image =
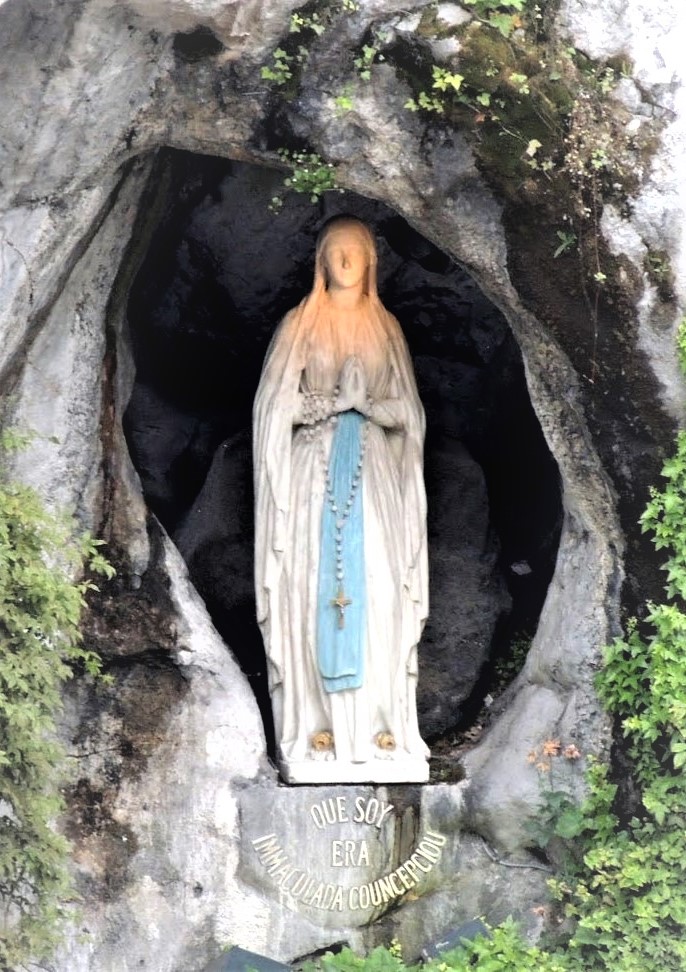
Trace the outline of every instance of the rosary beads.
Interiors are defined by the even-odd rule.
[[[302,423],[307,426],[311,426],[319,423],[331,416],[337,395],[338,389],[336,388],[333,396],[328,396],[318,392],[307,392],[303,393],[302,407]]]
[[[324,475],[326,501],[334,518],[334,525],[336,596],[329,602],[338,612],[338,627],[342,629],[345,625],[345,609],[353,602],[345,595],[343,549],[343,531],[350,516],[354,502],[360,486],[370,424],[368,420],[363,423],[360,433],[358,458],[352,472],[348,494],[344,504],[340,507],[336,499],[331,472],[331,461],[327,462],[322,435],[317,439]]]

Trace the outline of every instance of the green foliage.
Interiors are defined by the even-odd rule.
[[[362,49],[359,55],[355,57],[353,62],[359,76],[363,80],[368,82],[371,78],[371,68],[375,61],[383,61],[384,57],[379,52],[378,46],[370,45],[363,45]]]
[[[509,76],[509,82],[519,94],[525,95],[529,95],[531,92],[529,85],[529,79],[527,75],[513,71]]]
[[[669,253],[662,250],[649,250],[644,257],[643,265],[648,278],[658,291],[658,295],[665,303],[674,300],[674,290],[675,280]]]
[[[279,153],[285,162],[291,166],[291,175],[285,179],[284,185],[288,188],[297,193],[309,195],[311,202],[317,202],[324,192],[337,189],[334,164],[324,162],[318,154],[297,151],[289,152],[285,149],[280,149]]]
[[[310,30],[319,36],[324,32],[325,27],[316,12],[309,15],[302,15],[296,12],[291,15],[289,30],[290,33],[297,33],[306,30]]]
[[[656,548],[668,550],[666,603],[650,605],[644,623],[630,622],[625,638],[615,640],[605,651],[605,666],[598,678],[598,691],[606,707],[618,717],[641,796],[641,812],[624,823],[614,814],[614,789],[596,767],[590,790],[591,805],[585,816],[594,826],[583,857],[583,868],[574,881],[558,891],[577,927],[569,946],[583,968],[630,972],[653,968],[671,972],[686,968],[686,886],[682,875],[686,853],[686,779],[683,772],[686,755],[686,433],[679,434],[676,455],[665,464],[661,473],[668,483],[662,491],[654,490],[641,522],[643,530],[653,533]]]
[[[277,85],[283,85],[293,77],[292,66],[294,58],[281,48],[277,48],[272,55],[272,66],[263,66],[261,70],[261,78],[272,81]]]
[[[92,572],[112,576],[113,570],[100,553],[100,543],[87,535],[75,535],[72,522],[51,516],[34,490],[0,477],[0,813],[0,901],[8,925],[0,941],[0,967],[5,968],[29,958],[45,956],[53,946],[71,887],[66,867],[68,844],[50,828],[63,806],[58,787],[63,751],[55,739],[55,714],[59,710],[61,685],[79,668],[94,676],[100,669],[99,658],[81,644],[79,623],[87,591],[95,588],[90,580],[71,580],[87,564]],[[22,438],[11,434],[0,437],[0,448],[17,447]]]
[[[668,255],[661,252],[649,251],[646,256],[646,263],[649,274],[658,279],[661,280],[669,276],[671,272]]]
[[[527,5],[527,0],[464,0],[465,4],[473,7],[477,16],[487,24],[500,32],[504,37],[509,38],[515,29],[522,26],[522,19],[520,15],[525,9]]]
[[[329,28],[337,15],[355,13],[359,8],[359,0],[339,0],[338,3],[324,5],[321,11],[313,10],[309,12],[296,11],[291,14],[287,36],[282,38],[281,46],[277,47],[271,54],[271,63],[262,66],[260,73],[263,79],[272,82],[278,87],[294,87],[297,67],[305,64],[310,56],[307,44],[319,37]],[[374,48],[371,60],[360,69],[360,75],[369,77],[368,71],[378,51]],[[297,43],[293,36],[298,35],[298,41],[302,38],[305,43]],[[368,57],[364,47],[361,58]],[[313,4],[306,4],[303,9],[311,8]]]
[[[337,954],[327,954],[316,964],[310,965],[310,972],[314,969],[321,969],[325,972],[416,972],[420,969],[430,972],[472,972],[476,969],[486,972],[524,972],[528,970],[540,972],[564,972],[568,967],[564,961],[564,957],[548,954],[538,947],[529,945],[522,936],[515,922],[509,919],[490,931],[488,936],[482,935],[459,946],[420,966],[409,967],[403,962],[401,950],[395,942],[388,948],[378,947],[364,958],[345,948]]]
[[[296,193],[308,195],[312,203],[318,202],[323,193],[329,191],[340,191],[336,183],[335,168],[331,163],[325,163],[317,153],[298,151],[291,152],[284,148],[280,148],[278,154],[291,170],[291,174],[284,180],[284,186]],[[273,212],[278,212],[284,203],[281,197],[277,195],[271,199],[270,208]]]
[[[494,687],[492,691],[497,694],[505,688],[521,670],[525,662],[532,643],[532,636],[523,630],[514,636],[505,655],[496,659],[493,666],[494,680]]]
[[[347,947],[335,954],[328,953],[324,955],[318,964],[312,964],[309,969],[310,972],[320,968],[326,972],[380,972],[404,972],[405,966],[396,946],[392,944],[389,948],[381,946],[376,948],[366,956],[360,956]]]
[[[567,968],[561,957],[547,953],[538,947],[529,945],[523,938],[517,925],[512,919],[508,919],[500,925],[492,929],[489,937],[479,936],[456,949],[445,953],[426,967],[431,972],[471,972],[474,968],[486,972],[520,972],[530,970],[538,972],[563,972]]]
[[[531,827],[530,831],[537,844],[543,848],[548,846],[552,838],[558,837],[566,840],[570,840],[580,835],[585,828],[585,817],[581,809],[565,790],[556,789],[544,790],[542,803],[536,818]]]
[[[686,512],[686,433],[682,431],[677,438],[677,449],[675,455],[664,464],[661,475],[667,482],[663,491],[651,490],[651,499],[640,521],[643,533],[649,531],[654,535],[656,549],[666,549],[671,552],[665,568],[668,580],[666,590],[668,597],[686,599],[686,522],[683,517]]]
[[[450,72],[446,69],[433,65],[432,70],[433,79],[432,91],[458,93],[464,80],[462,75]],[[418,94],[417,100],[409,98],[404,107],[412,111],[422,110],[444,114],[444,99],[441,95],[429,94],[423,91]]]
[[[578,846],[572,842],[589,828],[590,809],[585,805],[580,807],[570,789],[582,754],[573,742],[563,745],[559,739],[548,739],[529,753],[528,760],[539,771],[541,784],[541,800],[535,819],[529,822],[527,829],[535,845],[541,848],[558,870],[564,873],[575,870],[578,860]]]
[[[481,168],[495,187],[518,206],[524,195],[529,206],[538,204],[556,220],[559,216],[559,201],[564,199],[569,227],[563,250],[555,243],[557,256],[572,249],[571,237],[575,238],[578,264],[583,276],[583,294],[595,336],[600,295],[608,279],[608,267],[602,265],[599,220],[604,199],[623,201],[640,179],[642,163],[650,151],[650,133],[627,126],[628,112],[611,97],[625,67],[595,63],[554,35],[547,36],[544,6],[531,0],[465,0],[476,18],[449,33],[459,40],[459,75],[442,66],[418,62],[416,70],[397,64],[414,90],[404,107],[426,115],[436,123],[472,132],[472,144]],[[648,265],[649,275],[659,281],[659,294],[665,301],[672,298],[671,276],[664,272],[664,260],[652,260]],[[438,37],[441,21],[427,13],[420,24],[422,36]],[[439,71],[459,79],[459,85],[441,85]],[[595,368],[595,337],[591,365],[591,378]]]
[[[677,354],[682,371],[686,372],[686,317],[683,317],[680,322],[677,331]]]
[[[566,230],[557,230],[556,234],[560,242],[555,250],[553,255],[555,259],[577,246],[577,237],[574,232]]]
[[[465,77],[459,74],[451,72],[434,64],[432,68],[433,79],[432,91],[457,93],[460,89]],[[406,102],[404,107],[412,111],[423,109],[428,112],[444,113],[444,100],[442,96],[422,91],[418,94],[417,99],[410,99]]]
[[[334,98],[334,102],[336,109],[336,114],[340,116],[353,109],[354,103],[352,96],[352,86],[346,85],[341,94]]]

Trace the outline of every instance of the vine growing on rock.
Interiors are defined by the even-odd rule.
[[[628,112],[610,97],[629,66],[594,63],[556,37],[546,34],[541,7],[527,0],[465,0],[475,9],[475,19],[450,31],[460,41],[459,72],[446,65],[431,64],[430,86],[418,76],[407,78],[416,93],[406,102],[407,109],[442,116],[442,122],[472,132],[475,156],[505,196],[517,195],[528,182],[530,193],[538,180],[536,194],[542,202],[564,198],[570,202],[565,233],[581,240],[589,228],[592,239],[599,235],[599,214],[602,198],[623,198],[637,177],[636,163],[647,138],[635,127],[627,128]],[[596,247],[588,266],[590,279],[602,285],[604,277]],[[428,16],[422,31],[429,37],[440,34],[440,27]]]
[[[96,589],[91,579],[72,580],[87,568],[90,574],[112,575],[114,571],[100,552],[100,542],[75,530],[72,522],[49,513],[35,490],[7,479],[0,468],[0,774],[0,968],[8,969],[31,958],[45,957],[56,943],[67,900],[74,895],[67,867],[68,843],[53,830],[53,823],[63,806],[58,784],[64,751],[56,739],[56,714],[61,706],[61,686],[80,669],[93,676],[100,672],[100,659],[82,644],[79,625],[87,591]],[[0,434],[0,454],[23,443],[16,435]]]

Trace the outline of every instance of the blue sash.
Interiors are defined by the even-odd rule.
[[[322,513],[318,584],[317,619],[317,651],[319,668],[325,690],[329,693],[359,688],[363,685],[366,630],[364,537],[362,482],[358,485],[353,504],[342,530],[343,594],[350,603],[343,608],[344,626],[340,627],[341,610],[331,602],[341,593],[341,585],[336,576],[336,520],[341,517],[350,493],[362,446],[361,433],[365,418],[353,410],[339,414],[334,432],[329,463],[329,473],[338,513],[334,515],[325,496]]]

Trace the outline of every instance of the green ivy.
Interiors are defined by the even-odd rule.
[[[531,946],[524,941],[516,924],[512,919],[508,919],[502,924],[471,940],[466,940],[457,947],[420,966],[407,966],[402,959],[401,949],[395,942],[388,948],[378,947],[365,957],[358,956],[347,947],[337,954],[326,954],[317,965],[311,963],[308,972],[318,968],[330,972],[418,972],[419,968],[427,972],[471,972],[476,969],[486,972],[524,972],[528,970],[539,972],[565,972],[568,968],[564,957],[548,953],[536,946]]]
[[[662,472],[667,484],[662,491],[654,490],[641,522],[643,530],[652,532],[656,548],[667,550],[665,603],[650,605],[644,623],[631,622],[625,638],[618,639],[605,650],[605,667],[598,679],[598,691],[606,707],[618,717],[641,797],[641,810],[626,824],[613,813],[611,791],[595,804],[609,822],[591,843],[584,857],[585,870],[571,886],[561,891],[568,915],[578,922],[570,947],[589,968],[631,972],[653,968],[668,972],[686,969],[686,780],[683,769],[686,759],[686,514],[686,433],[679,433],[676,455],[665,463]]]
[[[283,85],[293,77],[292,66],[294,58],[281,48],[276,48],[272,54],[272,61],[271,65],[266,65],[261,68],[261,78],[272,81],[278,85]]]
[[[479,936],[444,954],[424,967],[430,972],[470,972],[476,968],[484,972],[520,972],[527,970],[539,972],[564,972],[567,968],[563,957],[557,956],[525,942],[516,923],[510,918],[497,927],[490,930],[490,934]]]
[[[683,317],[680,322],[677,331],[677,353],[680,365],[683,372],[686,373],[686,317]]]
[[[59,784],[64,752],[55,737],[55,717],[61,705],[61,686],[79,669],[96,676],[101,669],[98,657],[82,645],[79,624],[87,590],[95,589],[90,579],[75,580],[87,565],[89,571],[110,577],[115,572],[100,553],[100,542],[75,531],[73,522],[49,514],[37,493],[24,485],[8,481],[0,466],[0,900],[1,913],[0,967],[4,969],[29,959],[47,956],[57,940],[61,921],[66,916],[65,903],[73,894],[67,867],[68,843],[51,828],[62,807]],[[18,446],[17,436],[0,435],[0,450]]]
[[[519,14],[525,10],[527,5],[527,0],[463,0],[466,4],[473,7],[477,17],[496,29],[505,37],[509,37],[517,27],[521,27],[522,21]]]

